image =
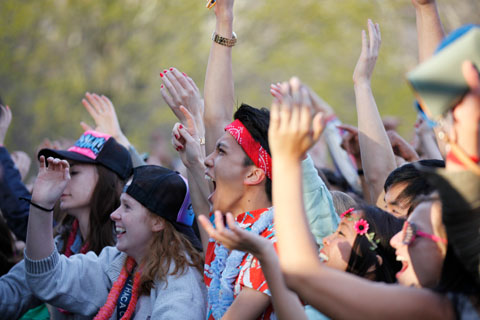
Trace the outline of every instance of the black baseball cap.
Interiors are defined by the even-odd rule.
[[[202,250],[202,246],[192,227],[194,220],[194,214],[191,208],[190,194],[187,181],[179,173],[160,166],[150,165],[146,165],[137,167],[133,169],[133,178],[130,184],[125,185],[125,192],[131,196],[145,207],[155,214],[167,220],[174,226],[176,230],[184,234],[196,249]]]
[[[88,130],[78,139],[74,145],[67,150],[43,149],[39,151],[38,156],[52,157],[75,161],[80,163],[99,164],[116,173],[121,178],[125,180],[131,175],[133,164],[128,150],[116,141],[112,136],[92,130]]]

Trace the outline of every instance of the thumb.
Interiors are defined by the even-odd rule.
[[[84,131],[93,130],[93,128],[84,122],[82,121],[81,120],[80,124]]]

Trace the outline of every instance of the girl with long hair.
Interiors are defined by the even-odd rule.
[[[55,202],[64,194],[70,177],[70,166],[67,161],[49,157],[46,161],[43,154],[40,158],[40,171],[35,184],[32,196],[27,237],[25,264],[28,284],[39,298],[61,308],[67,309],[84,316],[93,316],[97,319],[201,319],[205,318],[206,292],[202,276],[202,257],[196,249],[202,247],[190,226],[192,217],[188,212],[189,194],[186,182],[179,174],[163,167],[153,166],[142,166],[134,169],[132,181],[128,183],[121,196],[121,204],[110,216],[114,222],[117,240],[116,247],[105,247],[98,256],[94,252],[66,257],[58,253],[50,236],[52,229],[52,215],[50,210]]]

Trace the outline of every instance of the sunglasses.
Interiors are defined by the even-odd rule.
[[[430,234],[420,231],[414,223],[407,221],[405,221],[402,230],[402,243],[408,246],[409,246],[415,241],[416,237],[420,237],[427,238],[435,242],[440,242],[446,244],[447,244],[447,240],[443,238]]]

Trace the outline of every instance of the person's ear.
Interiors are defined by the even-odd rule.
[[[259,184],[266,179],[266,175],[264,171],[261,169],[255,166],[251,166],[244,180],[244,184],[247,185],[257,185]]]
[[[165,223],[166,223],[165,219],[162,218],[158,216],[153,216],[151,219],[151,231],[154,232],[158,232],[164,229],[165,227]]]

